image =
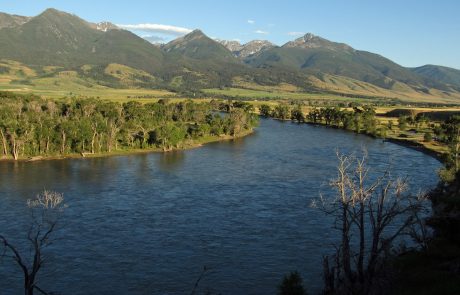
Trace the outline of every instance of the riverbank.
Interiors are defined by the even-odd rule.
[[[407,140],[396,138],[384,138],[383,140],[387,142],[389,142],[403,146],[411,149],[416,150],[432,157],[443,163],[445,160],[444,152],[442,152],[438,150],[431,149],[419,142],[415,141]]]
[[[430,144],[426,142],[420,141],[419,139],[411,137],[403,138],[397,137],[400,135],[395,132],[385,137],[378,136],[377,134],[371,134],[363,132],[357,132],[353,130],[346,129],[335,126],[328,125],[323,122],[299,122],[295,120],[291,119],[284,119],[274,118],[270,117],[270,118],[278,121],[287,122],[317,126],[336,129],[351,133],[364,135],[376,139],[380,139],[386,142],[389,142],[403,146],[423,153],[434,158],[444,164],[445,159],[445,155],[446,151],[443,150],[445,147],[441,145]],[[381,125],[383,123],[377,118],[377,119]]]
[[[56,160],[74,159],[97,158],[119,156],[124,156],[136,154],[159,153],[164,153],[194,149],[210,143],[233,140],[245,137],[252,134],[256,131],[252,129],[250,130],[246,130],[235,136],[228,135],[212,136],[206,136],[198,139],[186,141],[182,146],[173,148],[169,150],[165,150],[159,147],[142,149],[128,149],[116,150],[111,152],[93,153],[75,153],[64,155],[35,156],[33,157],[21,157],[15,161],[12,157],[4,158],[0,158],[0,162],[32,162]]]

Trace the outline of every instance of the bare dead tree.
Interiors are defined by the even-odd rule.
[[[204,266],[202,271],[199,276],[195,282],[194,286],[192,290],[191,295],[195,295],[197,291],[200,281],[204,278],[205,274],[209,271],[209,268],[205,266]]]
[[[61,193],[46,190],[37,195],[35,199],[27,201],[27,205],[30,211],[31,223],[27,233],[27,240],[31,247],[31,252],[27,255],[21,252],[20,248],[10,242],[4,235],[0,234],[0,244],[4,247],[3,252],[3,256],[11,258],[20,268],[23,274],[24,282],[24,295],[33,295],[35,290],[43,294],[49,294],[37,286],[37,276],[45,261],[43,250],[52,243],[52,235],[56,228],[60,216],[66,207],[63,196]]]
[[[418,211],[414,211],[413,214],[414,222],[409,228],[409,234],[412,239],[423,251],[427,251],[431,242],[433,238],[433,229],[428,225],[428,221],[427,217],[430,211],[427,207],[423,207]],[[429,202],[427,194],[419,194],[419,198],[420,202]]]
[[[381,274],[390,250],[397,238],[410,233],[414,225],[421,222],[419,213],[423,206],[422,198],[407,193],[407,181],[398,178],[394,179],[388,171],[384,173],[379,177],[371,177],[366,154],[359,158],[352,156],[342,155],[337,152],[338,161],[337,176],[330,184],[336,191],[333,197],[321,197],[319,207],[327,214],[335,217],[337,229],[340,231],[341,239],[333,256],[325,257],[323,262],[325,287],[324,294],[368,294],[379,293],[375,286]]]

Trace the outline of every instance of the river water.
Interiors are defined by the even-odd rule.
[[[332,245],[337,238],[332,219],[310,205],[312,199],[331,192],[327,182],[336,175],[336,148],[345,153],[367,149],[374,172],[392,169],[394,175],[407,176],[413,191],[427,190],[437,183],[436,170],[441,166],[438,161],[422,153],[393,144],[340,130],[263,119],[260,126],[254,134],[242,139],[209,144],[197,149],[163,154],[157,153],[89,159],[60,160],[23,163],[0,162],[0,231],[18,245],[22,245],[26,235],[28,212],[24,202],[44,189],[63,192],[68,206],[55,234],[56,242],[45,251],[47,259],[40,275],[39,284],[42,289],[61,294],[190,294],[204,266],[208,269],[198,287],[199,295],[209,290],[214,294],[275,294],[283,275],[293,270],[300,271],[308,291],[317,292],[321,286],[321,256],[334,252]],[[21,270],[6,257],[0,260],[0,294],[21,294]]]

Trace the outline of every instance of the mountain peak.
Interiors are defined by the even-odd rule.
[[[225,47],[232,52],[235,52],[240,50],[244,47],[243,46],[239,41],[235,40],[215,40],[224,46]]]
[[[167,52],[176,49],[184,47],[188,44],[202,41],[202,40],[207,42],[211,39],[204,34],[201,30],[197,29],[196,29],[191,32],[168,43],[163,46],[163,47]]]
[[[191,58],[195,59],[206,60],[233,61],[234,57],[223,45],[207,36],[200,30],[197,29],[182,37],[176,39],[166,44],[162,47],[164,51],[182,55]]]
[[[253,40],[245,44],[241,44],[237,41],[232,41],[220,40],[219,42],[229,50],[237,57],[241,58],[245,58],[259,53],[275,47],[274,44],[266,40]]]
[[[46,9],[41,13],[60,13],[62,12],[54,8],[48,8]]]
[[[354,49],[348,45],[343,43],[336,43],[315,35],[312,33],[308,33],[303,36],[285,44],[283,47],[292,48],[292,47],[299,48],[309,49],[318,48],[323,48],[335,51],[339,50],[354,51]]]
[[[186,40],[192,40],[198,38],[204,38],[202,37],[208,38],[200,29],[196,29],[191,32],[183,36],[183,39]]]
[[[201,30],[197,29],[195,29],[189,33],[172,41],[168,43],[163,46],[168,50],[179,45],[201,39],[211,39],[205,35]]]
[[[74,14],[67,13],[53,8],[48,8],[40,14],[32,18],[26,23],[23,25],[29,27],[31,31],[36,31],[40,28],[45,31],[51,30],[49,28],[55,28],[49,32],[57,38],[67,38],[69,41],[75,39],[74,35],[78,34],[84,31],[90,30],[91,31],[97,29],[97,25],[88,22],[80,18]],[[75,40],[73,42],[79,43]]]
[[[85,24],[90,27],[90,23],[87,22],[75,15],[52,8],[48,8],[40,14],[32,18],[33,22],[44,22],[62,25],[67,23],[78,23]]]
[[[195,29],[190,33],[188,34],[192,35],[206,35],[199,29]]]
[[[48,8],[42,12],[39,16],[59,16],[70,15],[69,13],[57,10],[57,9],[52,8]]]
[[[253,40],[249,42],[244,45],[253,44],[269,44],[274,46],[273,43],[269,42],[271,41],[265,40]]]
[[[37,19],[44,19],[48,22],[54,23],[57,22],[59,23],[62,22],[70,23],[68,22],[75,22],[83,24],[92,28],[92,29],[104,32],[115,29],[115,30],[119,30],[120,28],[110,22],[106,21],[101,22],[97,23],[90,23],[82,19],[75,15],[52,8],[49,8],[34,18]]]
[[[334,43],[330,41],[315,35],[312,33],[308,33],[303,36],[298,38],[293,41],[287,43],[288,47],[304,47],[309,48],[320,47],[326,43]]]
[[[317,38],[317,36],[311,33],[307,33],[303,36],[304,40],[308,41],[314,39],[316,36]]]

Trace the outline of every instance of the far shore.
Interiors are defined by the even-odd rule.
[[[177,147],[170,150],[165,150],[162,148],[158,147],[142,149],[126,149],[109,152],[95,153],[76,153],[65,155],[39,156],[29,157],[21,157],[20,159],[16,160],[10,157],[6,158],[0,158],[0,162],[33,162],[51,160],[76,159],[95,158],[131,155],[135,154],[158,153],[164,153],[187,150],[197,148],[209,143],[231,140],[244,137],[252,134],[255,130],[247,130],[236,136],[225,135],[221,136],[210,136],[196,140],[192,140],[177,148]],[[357,133],[352,130],[347,130],[327,125],[322,123],[302,122],[298,124],[305,124],[337,129],[343,131],[367,136],[400,145],[423,153],[434,158],[443,163],[444,159],[442,152],[430,148],[416,141],[408,139],[402,139],[394,137],[390,137],[384,138],[365,133]],[[275,118],[269,118],[278,121],[298,123],[289,119],[284,120]]]
[[[382,140],[385,142],[389,142],[403,146],[423,153],[434,158],[444,164],[444,153],[440,151],[434,149],[430,149],[430,148],[414,140],[391,137],[382,138],[371,134],[365,133],[358,133],[354,131],[327,125],[323,123],[303,122],[297,122],[291,119],[287,119],[269,118],[275,120],[285,122],[290,122],[300,124],[305,124],[315,126],[319,126],[327,128],[331,128],[355,134],[358,134]]]
[[[116,150],[111,152],[91,153],[76,153],[65,155],[38,156],[28,157],[22,157],[15,161],[12,157],[4,158],[0,158],[0,162],[34,162],[55,160],[76,159],[97,158],[119,156],[124,156],[137,154],[158,153],[167,153],[177,151],[181,151],[193,149],[201,147],[205,144],[232,140],[245,137],[254,133],[254,129],[250,130],[246,130],[235,136],[228,135],[216,136],[210,136],[191,141],[186,143],[182,146],[173,148],[169,150],[165,150],[159,147],[142,149],[130,149]]]

